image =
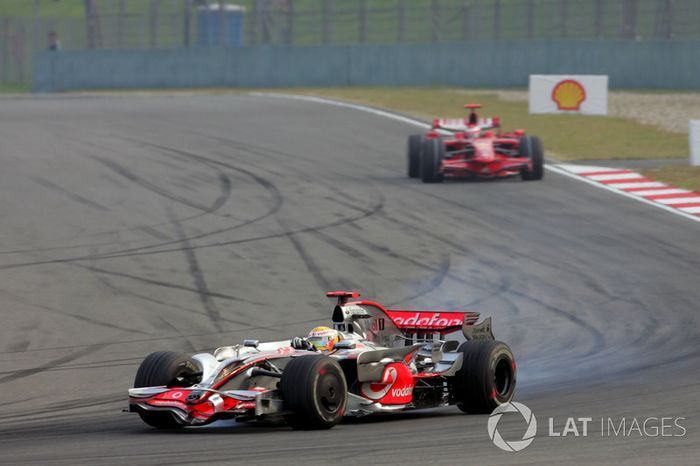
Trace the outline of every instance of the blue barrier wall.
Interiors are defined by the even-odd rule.
[[[186,88],[199,87],[280,87],[370,85],[445,85],[487,87],[525,87],[530,74],[608,74],[611,88],[700,89],[700,41],[572,41],[472,41],[467,43],[336,46],[257,46],[223,49],[90,50],[49,52],[40,52],[35,56],[33,88],[36,93],[82,89]]]

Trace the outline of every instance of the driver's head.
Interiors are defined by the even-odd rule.
[[[323,326],[312,328],[306,340],[313,345],[318,350],[322,352],[331,351],[336,343],[341,339],[340,333],[336,330]]]

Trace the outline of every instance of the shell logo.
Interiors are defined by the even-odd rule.
[[[551,98],[556,103],[559,110],[572,111],[579,110],[582,103],[586,98],[586,94],[585,89],[582,84],[575,80],[568,79],[559,82],[553,87]]]

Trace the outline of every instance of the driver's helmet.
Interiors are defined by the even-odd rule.
[[[322,326],[312,328],[306,340],[313,345],[318,351],[323,352],[331,351],[337,342],[341,340],[341,336],[338,331],[328,327]]]

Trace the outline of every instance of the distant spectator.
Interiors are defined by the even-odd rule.
[[[59,51],[61,47],[60,45],[60,41],[58,37],[58,34],[54,31],[50,31],[48,35],[48,50],[51,51]]]

